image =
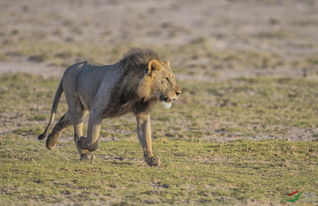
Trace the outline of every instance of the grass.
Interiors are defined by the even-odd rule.
[[[112,205],[142,205],[146,204],[165,205],[233,205],[237,204],[246,205],[287,205],[287,193],[297,190],[317,195],[318,187],[318,146],[316,128],[318,127],[317,112],[318,81],[314,80],[277,78],[242,78],[215,83],[188,81],[180,82],[183,88],[183,94],[178,103],[170,110],[163,110],[158,106],[152,113],[154,135],[154,152],[162,159],[162,166],[158,168],[147,167],[142,158],[142,152],[135,134],[135,122],[133,116],[129,115],[111,120],[104,120],[102,131],[103,140],[98,151],[96,162],[80,161],[72,140],[72,128],[67,129],[57,150],[51,151],[46,150],[43,143],[34,139],[42,130],[48,119],[52,98],[58,83],[58,79],[19,74],[0,76],[0,121],[1,127],[0,140],[0,205],[47,205],[51,204]],[[301,196],[297,204],[317,204],[318,198]],[[58,110],[60,115],[67,109],[63,98]],[[308,141],[295,141],[304,139]]]
[[[266,68],[276,69],[280,69],[304,67],[314,71],[317,63],[316,56],[308,56],[290,59],[278,53],[260,50],[238,49],[217,49],[213,40],[205,37],[200,37],[192,39],[179,46],[154,43],[142,45],[124,41],[108,43],[99,43],[77,41],[55,40],[50,40],[46,37],[47,33],[35,40],[34,35],[40,35],[36,32],[30,34],[18,33],[18,40],[9,35],[7,36],[8,40],[0,43],[3,49],[2,53],[0,53],[0,60],[5,61],[14,60],[17,56],[26,58],[30,61],[37,62],[43,62],[50,66],[65,67],[76,61],[83,60],[90,60],[94,62],[101,63],[109,62],[110,63],[117,61],[129,48],[141,46],[153,49],[166,57],[184,71],[190,72],[194,69],[210,74],[213,73],[208,69],[212,67],[217,70],[222,69],[232,69],[236,70],[249,69],[262,70]],[[273,35],[281,35],[281,33],[276,34],[266,33],[258,34],[265,37]]]
[[[287,139],[302,139],[302,134],[294,134],[293,132],[305,130],[312,136],[312,140],[317,141],[315,130],[318,126],[317,115],[318,107],[316,103],[318,99],[318,82],[314,80],[280,78],[276,79],[270,78],[256,78],[250,79],[240,78],[216,83],[190,81],[179,82],[183,89],[182,97],[172,110],[165,110],[158,106],[153,112],[152,118],[154,122],[154,137],[168,136],[174,139],[182,139],[199,141],[203,139],[210,140],[230,140],[255,137]],[[14,115],[6,121],[7,127],[16,125],[21,120],[19,127],[13,129],[20,130],[22,126],[42,129],[47,120],[51,107],[52,98],[58,83],[58,79],[44,79],[40,77],[29,75],[1,76],[0,98],[1,102],[0,109],[5,115]],[[122,132],[135,139],[135,122],[133,116],[129,115],[111,121],[105,120],[103,128],[107,128],[103,133],[109,139],[119,132]],[[66,110],[65,99],[61,100],[58,111],[61,116]],[[7,110],[15,111],[15,114],[4,112]]]
[[[318,167],[317,161],[318,143],[301,143],[277,141],[263,141],[259,142],[241,141],[223,144],[219,143],[197,143],[181,141],[157,140],[155,144],[156,153],[162,158],[164,164],[159,168],[151,168],[146,166],[141,157],[141,151],[138,142],[124,140],[103,142],[97,154],[98,158],[95,162],[83,162],[79,160],[72,142],[62,143],[58,151],[51,152],[46,150],[41,143],[15,136],[2,140],[1,147],[1,188],[0,202],[5,203],[32,203],[42,205],[58,203],[68,204],[73,203],[89,204],[93,203],[98,204],[138,205],[151,203],[156,204],[189,204],[230,205],[240,202],[246,203],[255,202],[259,204],[267,204],[271,202],[275,204],[284,203],[288,197],[286,193],[296,190],[311,192],[318,191],[317,172]]]

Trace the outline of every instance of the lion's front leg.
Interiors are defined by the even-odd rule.
[[[78,150],[80,154],[80,158],[83,160],[84,159],[94,160],[95,156],[92,152],[94,152],[98,147],[98,143],[100,130],[100,126],[102,121],[101,115],[97,113],[92,112],[89,118],[87,134],[87,138],[82,136],[78,139],[77,144]]]
[[[151,129],[150,116],[149,112],[142,112],[144,113],[140,113],[136,114],[137,126],[137,132],[140,143],[143,149],[145,161],[150,166],[159,166],[160,164],[160,159],[156,157],[153,155],[152,146]]]

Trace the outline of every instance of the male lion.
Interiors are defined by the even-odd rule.
[[[119,116],[132,112],[136,115],[138,137],[143,150],[146,163],[150,166],[157,166],[161,163],[159,159],[153,155],[151,137],[150,110],[159,100],[169,108],[181,93],[180,89],[176,84],[175,76],[172,71],[169,62],[159,60],[158,56],[154,51],[146,49],[133,49],[128,52],[120,61],[112,65],[98,66],[83,62],[75,64],[66,69],[54,97],[50,120],[44,132],[37,138],[40,140],[46,138],[51,125],[54,120],[59,100],[64,90],[68,107],[68,111],[62,116],[48,136],[46,143],[46,147],[51,150],[55,147],[58,141],[61,131],[72,124],[74,128],[74,140],[77,146],[81,159],[95,159],[93,152],[97,149],[101,123],[104,118],[109,118]],[[83,118],[90,112],[88,124],[87,137],[83,137]]]

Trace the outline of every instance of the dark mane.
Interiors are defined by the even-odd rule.
[[[120,61],[121,65],[122,63],[124,67],[128,69],[134,69],[139,68],[143,70],[147,67],[146,66],[150,60],[155,59],[160,61],[159,55],[157,53],[150,49],[133,48],[128,51]]]
[[[147,68],[148,68],[148,64],[153,58],[159,61],[159,57],[157,53],[149,49],[144,49],[136,48],[134,49],[130,49],[119,62],[120,66],[124,70],[119,80],[118,81],[118,85],[113,88],[110,106],[107,108],[112,108],[105,111],[104,115],[110,117],[121,115],[131,111],[132,107],[137,103],[135,102],[141,101],[141,98],[137,95],[137,91],[139,84],[141,80],[144,76]]]

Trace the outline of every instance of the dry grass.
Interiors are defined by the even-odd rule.
[[[103,138],[100,149],[96,152],[98,159],[93,162],[80,162],[73,142],[71,129],[67,130],[57,151],[52,152],[45,149],[43,142],[39,142],[35,138],[41,131],[46,123],[49,113],[51,99],[57,83],[57,79],[44,79],[38,76],[24,75],[7,75],[1,77],[0,91],[2,95],[0,105],[2,128],[0,149],[1,173],[1,190],[0,201],[3,205],[30,204],[44,205],[49,204],[99,204],[129,205],[152,204],[199,204],[220,205],[249,204],[266,205],[271,203],[276,205],[285,204],[288,198],[287,193],[296,190],[314,193],[318,189],[317,174],[317,136],[315,129],[318,125],[315,116],[318,108],[314,103],[318,84],[314,81],[283,79],[239,79],[213,84],[193,82],[182,82],[184,93],[179,102],[170,110],[164,110],[158,107],[153,113],[154,141],[155,152],[163,161],[161,168],[150,168],[143,162],[142,152],[136,139],[134,118],[129,115],[109,121],[104,121],[102,134]],[[267,137],[298,140],[303,138],[314,142],[284,141],[280,140],[250,141],[236,139],[269,139]],[[297,130],[308,129],[311,137],[297,136]],[[302,203],[317,202],[317,199],[301,198]],[[60,114],[65,108],[64,99],[59,108]],[[222,142],[210,142],[215,139]]]
[[[289,205],[287,193],[298,190],[303,192],[296,204],[305,205],[318,205],[317,162],[318,116],[318,57],[317,52],[318,4],[311,0],[269,1],[216,1],[202,0],[198,3],[190,1],[146,1],[142,0],[128,1],[42,1],[1,0],[0,5],[0,73],[0,205],[214,205]],[[93,162],[80,161],[72,140],[72,129],[68,128],[63,135],[57,151],[47,151],[43,143],[35,139],[47,123],[53,95],[59,80],[26,74],[2,75],[1,68],[6,67],[6,71],[17,66],[29,72],[35,67],[50,70],[57,76],[63,68],[81,60],[88,60],[103,64],[115,63],[131,47],[150,47],[170,61],[183,89],[183,94],[171,110],[164,110],[159,106],[152,112],[154,151],[162,159],[162,168],[150,168],[143,162],[142,152],[136,138],[134,117],[129,115],[103,122],[101,134],[102,140],[100,148],[96,153],[98,159]],[[60,116],[67,109],[63,97],[58,110]]]

